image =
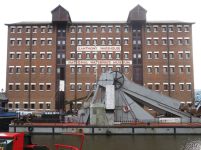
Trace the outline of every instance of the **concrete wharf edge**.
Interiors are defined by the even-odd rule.
[[[155,126],[157,127],[149,126],[110,126],[109,128],[106,126],[41,126],[33,125],[33,131],[29,131],[28,128],[30,126],[18,125],[9,125],[9,132],[28,132],[32,134],[52,134],[71,133],[80,133],[92,135],[105,135],[109,134],[113,135],[117,134],[132,135],[183,135],[195,134],[200,135],[201,133],[201,126],[161,126]]]

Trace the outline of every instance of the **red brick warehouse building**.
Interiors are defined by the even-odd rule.
[[[188,103],[193,100],[194,92],[193,58],[192,39],[192,22],[172,21],[146,21],[146,15],[147,11],[142,7],[138,5],[131,10],[126,21],[72,21],[69,12],[60,5],[51,11],[52,15],[52,22],[22,22],[7,24],[8,28],[7,73],[6,90],[9,101],[7,106],[11,108],[35,109],[39,109],[43,111],[54,109],[58,110],[64,107],[64,100],[71,100],[86,96],[93,87],[96,82],[96,59],[98,64],[97,73],[99,78],[102,72],[111,71],[119,71],[126,75],[127,78],[134,82],[179,100],[183,103]],[[83,102],[77,102],[78,105]]]

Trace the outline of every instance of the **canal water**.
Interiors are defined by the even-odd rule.
[[[85,137],[83,145],[82,150],[201,150],[201,135],[113,135],[109,136],[103,135],[85,135]],[[69,145],[74,146],[78,148],[80,147],[81,140],[82,138],[78,136],[68,135],[32,135],[32,143],[35,144],[42,145],[46,145],[50,147],[50,150],[56,150],[56,148],[53,144],[58,144]],[[62,147],[58,149],[61,150],[67,150],[67,148],[62,148]]]

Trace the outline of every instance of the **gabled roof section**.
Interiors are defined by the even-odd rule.
[[[127,22],[140,21],[146,21],[146,16],[147,10],[142,7],[142,6],[138,4],[138,5],[133,8],[129,13],[129,15],[127,21]]]
[[[52,22],[57,23],[70,23],[71,21],[71,20],[70,16],[69,11],[68,11],[63,7],[60,5],[59,5],[51,11],[52,15]]]

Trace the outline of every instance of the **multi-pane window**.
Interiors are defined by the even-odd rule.
[[[62,44],[65,44],[65,41],[62,41]]]
[[[10,54],[10,59],[14,59],[14,54]]]
[[[81,59],[81,53],[78,53],[78,59]]]
[[[167,67],[163,67],[163,73],[167,73]]]
[[[178,39],[178,45],[182,45],[182,39]]]
[[[31,85],[32,89],[30,90],[35,91],[35,85]]]
[[[14,40],[11,40],[11,45],[14,45]]]
[[[147,45],[151,45],[151,39],[147,39]]]
[[[78,73],[81,73],[81,67],[78,67]]]
[[[133,44],[135,45],[136,44],[136,40],[133,40]]]
[[[33,45],[36,45],[36,40],[33,40]]]
[[[169,44],[172,45],[173,45],[173,39],[169,39]]]
[[[75,28],[72,27],[71,29],[71,33],[74,33],[75,32]]]
[[[116,71],[120,71],[120,67],[116,67]]]
[[[90,90],[90,85],[88,84],[87,83],[86,88],[87,91]]]
[[[191,84],[187,84],[187,90],[191,90]]]
[[[125,27],[124,30],[124,32],[128,32],[128,27]]]
[[[158,39],[154,39],[154,45],[158,45]]]
[[[159,84],[155,84],[155,90],[158,91],[159,89]]]
[[[81,85],[79,83],[78,88],[78,90],[81,91]]]
[[[40,67],[40,73],[44,73],[44,67]]]
[[[17,59],[21,59],[21,54],[17,54]]]
[[[125,67],[125,73],[128,73],[128,67]]]
[[[116,27],[116,32],[120,32],[120,28],[118,27]]]
[[[108,32],[112,32],[112,27],[109,27],[108,30]]]
[[[13,85],[9,85],[9,90],[12,91],[13,89]]]
[[[174,53],[170,53],[170,58],[173,59],[174,58],[174,54],[173,56]]]
[[[181,29],[181,27],[178,27],[178,32],[182,32]]]
[[[147,27],[147,32],[151,32],[151,28],[149,27]]]
[[[29,54],[25,54],[25,59],[29,59]]]
[[[87,59],[91,58],[90,57],[90,53],[87,53],[86,56]]]
[[[20,89],[20,85],[16,85],[16,90],[19,91]]]
[[[105,39],[102,39],[102,45],[105,45]]]
[[[41,58],[40,56],[40,59],[44,59],[44,55],[46,54],[40,54]]]
[[[127,45],[128,45],[128,40],[124,40],[124,44]]]
[[[179,67],[179,72],[182,73],[183,73],[183,67]]]
[[[52,44],[52,40],[48,40],[48,45],[51,45]]]
[[[148,55],[148,59],[152,58],[151,57],[151,53],[147,53]]]
[[[158,53],[154,53],[155,59],[159,58],[158,57]]]
[[[16,73],[20,73],[20,67],[17,67]]]
[[[166,27],[162,27],[162,32],[166,32]]]
[[[185,45],[189,45],[189,39],[185,39]]]
[[[173,32],[173,27],[169,27],[169,32]]]
[[[151,67],[148,67],[148,73],[151,73],[152,72]]]
[[[29,68],[27,67],[25,67],[25,73],[28,73],[29,72]]]
[[[102,73],[105,73],[105,67],[102,67]]]
[[[51,73],[51,67],[47,67],[47,73]]]
[[[105,58],[105,53],[102,53],[102,58]]]
[[[30,33],[30,28],[26,28],[26,33]]]
[[[189,59],[190,57],[190,53],[186,53],[186,59]]]
[[[163,53],[163,59],[166,59],[167,57],[167,53]]]
[[[163,45],[166,45],[166,39],[163,39]]]
[[[33,33],[37,33],[37,28],[33,28]]]
[[[80,40],[78,40],[78,45],[81,45],[82,43],[82,41]]]
[[[190,67],[186,67],[186,73],[190,73]]]
[[[42,85],[40,85],[40,89],[41,91],[44,90],[44,86]]]
[[[97,45],[97,40],[95,38],[93,41],[94,46],[96,43]]]
[[[102,27],[101,30],[101,32],[105,32],[105,27]]]
[[[86,29],[87,34],[88,33],[90,32],[90,28],[88,26]]]
[[[90,73],[90,67],[86,67],[86,73]]]
[[[51,90],[51,85],[47,85],[47,90]]]
[[[52,33],[52,28],[48,28],[48,33]]]
[[[43,104],[41,102],[39,105],[40,109],[43,109]]]
[[[75,54],[73,53],[71,53],[71,59],[74,59],[75,58]]]
[[[70,90],[73,91],[74,89],[74,85],[70,85]]]
[[[30,41],[31,40],[26,40],[26,45],[29,45]]]
[[[120,53],[116,53],[116,58],[119,59],[120,57]]]
[[[119,45],[120,44],[120,40],[116,40],[116,45]]]
[[[112,71],[112,67],[109,67],[109,71]]]
[[[96,73],[96,67],[93,67],[93,73]]]
[[[93,58],[96,59],[97,58],[97,54],[95,53],[93,53]]]
[[[32,54],[32,59],[36,59],[36,54]]]
[[[15,28],[11,28],[11,33],[15,33]]]
[[[32,67],[32,74],[34,74],[36,70],[36,68],[34,67]]]
[[[96,33],[97,31],[97,27],[93,27],[93,32]]]
[[[108,40],[108,45],[112,45],[112,40]]]
[[[180,84],[180,90],[184,90],[183,85],[184,84]]]
[[[157,27],[154,27],[154,32],[158,32],[158,31]]]
[[[138,40],[138,45],[142,44],[141,43],[141,40]]]
[[[45,28],[41,28],[41,33],[45,33]]]
[[[24,90],[28,91],[26,90],[28,90],[28,85],[24,85]]]
[[[175,90],[175,85],[173,84],[169,85],[171,86],[171,90]]]
[[[21,28],[18,28],[18,33],[21,33]]]
[[[128,53],[124,53],[126,60],[128,57]]]
[[[12,108],[12,104],[9,104],[9,108]]]
[[[155,73],[158,74],[159,72],[159,67],[155,67]]]
[[[90,45],[90,40],[86,40],[86,45]]]
[[[188,27],[185,27],[185,32],[189,32],[189,31]]]
[[[71,40],[71,45],[75,45],[75,40]]]
[[[167,91],[168,89],[168,85],[166,84],[164,84],[164,91]]]
[[[182,59],[183,57],[183,53],[179,53],[179,59]]]
[[[9,68],[10,72],[8,73],[13,73],[13,67],[11,67]]]
[[[21,40],[17,40],[17,45],[21,45]]]
[[[51,53],[48,53],[47,55],[47,59],[51,59]]]
[[[79,33],[83,32],[81,31],[81,27],[78,28],[78,33]]]
[[[174,67],[170,67],[170,72],[173,73],[174,73]]]
[[[71,73],[74,73],[74,67],[71,67]]]

